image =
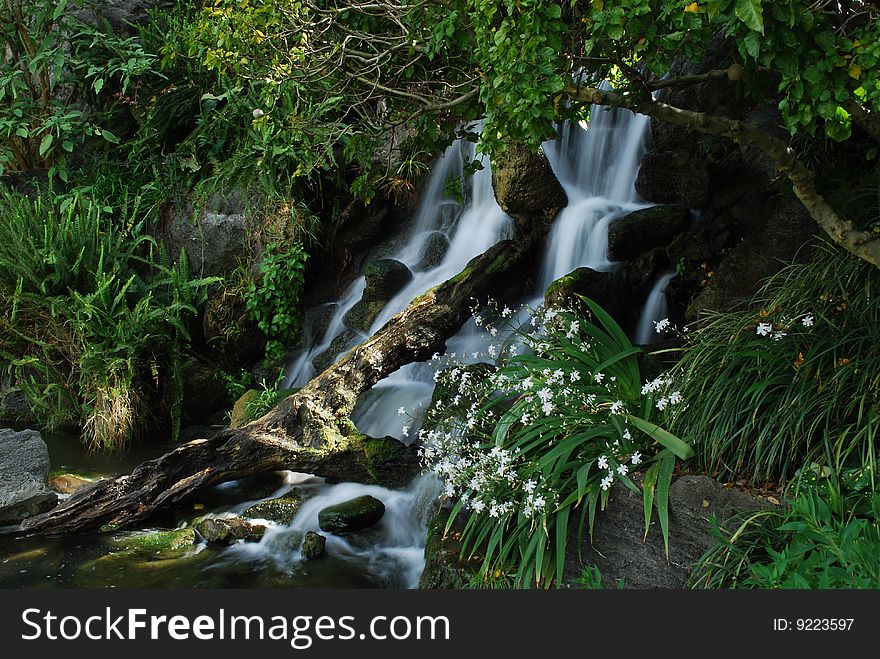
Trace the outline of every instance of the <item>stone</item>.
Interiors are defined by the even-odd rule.
[[[682,205],[661,205],[635,211],[612,221],[608,233],[608,259],[615,261],[634,261],[642,254],[655,248],[668,246],[676,236],[688,230],[691,220],[689,209]]]
[[[235,429],[242,427],[254,419],[253,415],[249,409],[249,405],[259,400],[261,392],[255,389],[249,389],[240,396],[235,402],[232,409],[230,417],[230,428]]]
[[[388,300],[369,300],[361,299],[347,312],[343,318],[343,322],[348,330],[362,334],[367,334],[376,319],[385,307]]]
[[[295,495],[289,494],[284,496],[259,502],[249,507],[243,511],[242,516],[247,518],[256,519],[264,519],[285,526],[290,524],[301,506],[301,499]]]
[[[322,530],[333,533],[343,533],[360,531],[371,527],[378,523],[384,515],[385,507],[382,501],[369,495],[363,495],[335,505],[326,507],[320,511],[318,516],[319,526]]]
[[[499,205],[514,221],[517,234],[530,235],[539,227],[547,228],[558,213],[567,203],[567,197],[542,150],[535,152],[523,145],[510,143],[493,155],[492,166],[492,180],[495,196]]]
[[[546,304],[553,307],[580,306],[579,296],[584,296],[597,303],[621,324],[630,311],[629,307],[632,297],[628,289],[625,271],[617,269],[605,271],[598,271],[585,267],[581,267],[551,283],[545,293]]]
[[[725,488],[720,482],[705,476],[689,475],[673,480],[669,495],[669,554],[668,559],[655,508],[648,535],[645,539],[643,497],[620,484],[613,485],[608,507],[596,516],[591,542],[585,529],[583,545],[578,547],[578,528],[571,528],[566,556],[564,580],[571,581],[580,576],[584,565],[599,567],[604,587],[614,588],[622,578],[625,588],[654,588],[677,589],[684,588],[697,561],[714,542],[710,532],[709,517],[714,514],[722,524],[738,513],[761,510],[766,505],[743,492]]]
[[[305,536],[301,551],[304,559],[309,560],[313,560],[321,556],[325,552],[326,537],[313,531],[308,531]]]
[[[355,339],[359,334],[351,329],[346,328],[332,340],[328,349],[312,358],[312,363],[315,373],[319,374],[334,363],[336,359]]]
[[[454,521],[448,533],[445,529],[449,518],[449,508],[440,508],[435,516],[429,521],[425,549],[425,566],[419,580],[418,589],[464,589],[470,587],[481,565],[480,559],[462,559],[460,537],[465,526],[461,515]]]
[[[426,239],[421,251],[418,263],[415,269],[420,272],[431,270],[439,266],[442,262],[450,246],[449,238],[443,232],[435,231],[430,234]]]
[[[14,388],[10,388],[0,392],[0,419],[12,419],[25,420],[30,419],[33,417],[31,406],[23,392]]]
[[[184,528],[166,531],[156,531],[118,537],[112,540],[111,544],[122,549],[148,553],[173,552],[185,549],[195,544],[197,538],[194,528]]]
[[[660,204],[680,204],[690,208],[699,208],[704,206],[710,197],[711,188],[710,173],[701,158],[681,150],[673,151],[649,151],[644,155],[635,185],[637,193],[644,199],[650,202]]]
[[[48,488],[47,481],[50,465],[48,448],[39,432],[32,430],[15,431],[10,429],[0,429],[0,512],[0,525],[19,523],[24,519],[49,510],[57,503],[57,494]]]
[[[364,269],[364,275],[366,283],[363,299],[368,300],[389,300],[413,279],[413,274],[405,264],[393,259],[378,259],[368,263]]]
[[[228,409],[231,400],[220,370],[204,363],[193,361],[185,366],[182,373],[184,394],[182,406],[182,411],[185,418],[190,421],[203,421],[210,418],[214,413]]]
[[[60,494],[70,495],[82,488],[95,482],[95,479],[85,477],[77,474],[69,473],[52,474],[47,483],[49,488]]]
[[[196,522],[193,527],[206,542],[211,543],[229,545],[239,540],[250,541],[255,541],[260,539],[266,531],[265,525],[253,524],[238,517],[205,517]]]

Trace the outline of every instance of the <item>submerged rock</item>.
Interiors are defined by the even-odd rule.
[[[111,541],[111,544],[124,550],[128,550],[149,553],[174,552],[186,549],[196,543],[196,534],[194,528],[184,528],[167,531],[156,531],[133,535],[128,535],[115,538]]]
[[[50,464],[47,446],[39,432],[32,430],[15,431],[10,429],[0,429],[0,455],[4,456],[0,464],[0,525],[18,523],[24,519],[49,510],[57,503],[57,494],[49,489],[47,482]]]
[[[325,551],[326,537],[313,531],[306,532],[301,551],[303,556],[307,560],[312,560],[322,555]]]
[[[322,509],[318,515],[319,526],[322,530],[334,533],[354,532],[366,529],[378,523],[385,513],[385,506],[380,500],[367,494],[347,501]]]
[[[206,542],[220,544],[231,544],[237,540],[256,541],[262,537],[266,530],[265,526],[248,522],[238,517],[220,518],[209,517],[201,519],[192,526]]]
[[[450,240],[443,232],[435,231],[428,236],[422,249],[416,270],[421,272],[435,268],[441,264],[450,246]]]
[[[281,525],[289,525],[297,512],[301,504],[301,500],[297,495],[289,494],[284,496],[259,502],[249,507],[243,511],[242,516],[247,518],[256,519],[263,519],[271,521]]]
[[[70,495],[82,488],[95,482],[97,479],[77,474],[64,472],[52,474],[48,481],[48,487],[60,494]]]

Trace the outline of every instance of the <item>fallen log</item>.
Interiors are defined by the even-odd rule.
[[[369,457],[406,463],[415,459],[415,453],[394,440],[368,438],[358,432],[350,420],[358,395],[404,365],[429,359],[432,353],[445,351],[445,340],[456,333],[469,317],[472,300],[494,296],[502,298],[511,285],[522,281],[534,265],[533,256],[539,252],[529,240],[501,242],[472,260],[461,273],[414,300],[411,305],[369,338],[267,414],[240,429],[224,431],[210,439],[193,440],[157,458],[139,465],[131,474],[103,480],[82,489],[53,510],[26,520],[22,528],[37,533],[51,533],[124,528],[143,521],[159,510],[183,499],[203,487],[267,471],[287,469],[338,479],[376,483],[378,470]]]

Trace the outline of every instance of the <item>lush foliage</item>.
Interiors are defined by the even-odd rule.
[[[435,400],[420,432],[424,459],[445,483],[445,495],[458,499],[450,519],[463,509],[469,516],[462,538],[463,552],[483,554],[482,574],[510,574],[519,585],[560,582],[570,533],[592,526],[596,513],[605,506],[615,481],[643,495],[647,530],[655,503],[663,534],[668,539],[668,491],[677,458],[686,460],[694,454],[688,445],[650,421],[655,410],[654,393],[666,383],[659,380],[642,385],[636,359],[638,352],[614,321],[594,303],[585,301],[594,322],[581,315],[548,309],[534,316],[530,326],[518,327],[511,309],[489,311],[511,331],[487,325],[486,330],[495,340],[479,358],[497,361],[497,366],[455,364],[437,372],[439,399]],[[630,477],[637,470],[646,469],[642,489]],[[679,393],[663,398],[674,407],[684,404]]]
[[[766,283],[753,302],[742,310],[713,313],[689,333],[683,357],[670,375],[690,404],[670,421],[671,429],[697,446],[697,460],[705,471],[727,478],[747,477],[753,480],[785,478],[824,451],[823,437],[830,436],[845,449],[861,453],[869,449],[877,430],[880,411],[880,363],[876,347],[880,341],[880,309],[876,298],[880,281],[874,267],[831,246],[822,244],[809,262],[790,265]]]
[[[49,426],[72,424],[84,426],[86,439],[92,448],[119,449],[151,420],[147,411],[163,402],[176,434],[183,394],[181,372],[190,338],[189,324],[203,296],[206,280],[192,280],[184,254],[178,263],[172,263],[144,229],[144,218],[136,200],[128,200],[114,218],[104,211],[102,204],[87,198],[76,198],[62,209],[51,200],[4,193],[0,199],[0,296],[5,302],[0,313],[0,356],[14,373],[17,387],[25,393],[37,417]]]

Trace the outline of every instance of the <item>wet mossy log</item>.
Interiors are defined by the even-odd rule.
[[[240,428],[224,431],[209,439],[196,439],[139,466],[130,474],[102,480],[81,489],[53,510],[26,520],[25,529],[39,534],[129,527],[206,486],[268,471],[288,469],[340,480],[367,482],[393,482],[395,474],[384,474],[366,454],[376,441],[397,442],[391,439],[369,441],[355,429],[349,418],[358,395],[406,364],[427,360],[434,352],[444,352],[446,339],[455,334],[469,317],[473,298],[502,297],[512,282],[522,281],[534,265],[534,250],[529,240],[502,241],[471,261],[461,273],[414,300],[408,308],[389,321],[382,329],[259,419]],[[388,463],[391,470],[400,471],[405,461],[396,458]],[[407,450],[413,467],[416,463],[415,449]]]

